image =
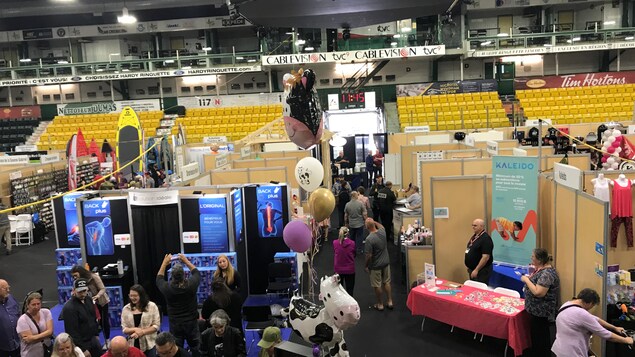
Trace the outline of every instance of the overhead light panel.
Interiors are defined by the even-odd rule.
[[[398,43],[393,41],[393,42],[390,43],[390,45],[394,47],[398,45]]]
[[[508,37],[509,35],[510,34],[506,33],[502,32],[504,33],[499,33],[498,32],[497,37]]]
[[[303,49],[306,51],[314,51],[314,47],[310,46],[306,47]]]
[[[30,58],[23,58],[25,59],[20,59],[19,62],[26,63],[28,63],[32,61]]]
[[[634,40],[635,38],[634,36],[628,36],[624,38],[626,39],[624,40],[629,41]]]
[[[480,44],[482,46],[487,46],[492,44],[492,41],[485,41]]]
[[[401,34],[396,34],[392,36],[396,39],[401,38]]]
[[[602,24],[607,25],[614,25],[617,23],[614,21],[606,21]]]
[[[124,24],[132,24],[137,22],[137,20],[135,16],[129,14],[127,7],[124,6],[122,10],[122,16],[118,16],[118,22]]]
[[[210,47],[203,47],[202,50],[205,51],[210,51],[213,49]]]

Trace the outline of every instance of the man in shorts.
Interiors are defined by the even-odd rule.
[[[370,276],[370,281],[375,293],[376,299],[376,303],[370,307],[380,312],[384,310],[383,296],[384,290],[387,298],[386,307],[391,310],[394,308],[393,303],[390,283],[391,279],[389,253],[388,254],[386,231],[382,225],[376,222],[372,218],[368,218],[365,222],[366,228],[370,232],[365,241],[365,270]]]

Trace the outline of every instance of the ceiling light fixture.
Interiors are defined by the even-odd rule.
[[[634,36],[628,36],[624,38],[624,40],[629,41],[634,40],[635,38]]]
[[[60,60],[56,62],[59,64],[68,64],[69,62],[65,60]]]
[[[499,33],[498,32],[497,37],[506,37],[510,35],[507,33],[501,32],[503,33]]]
[[[210,51],[213,49],[210,47],[203,47],[202,50],[205,51]]]
[[[296,45],[298,46],[303,45],[307,42],[306,41],[302,39],[300,39],[296,41]]]
[[[23,58],[25,59],[20,59],[19,62],[26,63],[33,61],[29,58]]]
[[[246,62],[252,63],[256,62],[256,59],[250,59]]]
[[[118,16],[118,22],[124,24],[132,24],[137,22],[137,20],[135,16],[129,14],[128,8],[127,8],[124,3],[124,6],[122,10],[122,16]]]
[[[607,25],[614,25],[617,23],[614,21],[606,21],[602,24]]]
[[[492,44],[492,41],[485,41],[480,44],[482,46],[487,46]]]
[[[401,34],[397,34],[393,35],[393,38],[396,39],[401,38]]]
[[[402,29],[401,27],[401,32],[403,33],[407,32],[411,32],[412,30],[412,28],[410,27],[403,27]]]
[[[581,39],[581,37],[575,37],[571,40],[574,42],[580,41]]]
[[[551,47],[554,45],[550,44],[545,44],[542,46],[547,47]]]
[[[244,60],[244,57],[240,56],[238,56],[237,55],[236,60]]]
[[[390,45],[393,46],[393,47],[398,45],[398,43],[396,42],[391,42]]]
[[[306,47],[303,49],[306,51],[314,51],[314,47],[310,46]]]

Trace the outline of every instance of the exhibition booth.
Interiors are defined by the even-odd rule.
[[[198,300],[201,304],[209,295],[217,258],[224,254],[243,276],[242,291],[243,296],[265,294],[268,280],[266,267],[277,255],[293,262],[296,280],[300,274],[296,258],[289,259],[289,250],[282,237],[283,229],[290,219],[289,208],[290,192],[286,184],[261,183],[228,187],[213,186],[158,189],[110,191],[83,191],[56,198],[53,202],[57,241],[59,300],[61,305],[69,298],[72,281],[69,270],[73,265],[84,264],[100,274],[115,304],[111,304],[111,322],[116,326],[121,325],[118,320],[130,286],[135,283],[143,285],[151,299],[162,305],[164,301],[155,284],[156,275],[165,254],[184,253],[202,274]],[[203,189],[226,193],[202,193]]]

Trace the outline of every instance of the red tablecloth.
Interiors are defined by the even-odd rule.
[[[513,349],[516,356],[521,355],[524,350],[530,347],[531,343],[530,338],[529,315],[524,310],[524,300],[503,295],[493,292],[467,286],[456,288],[449,287],[447,282],[437,281],[438,290],[461,290],[455,295],[442,295],[427,289],[422,285],[413,288],[408,296],[407,305],[413,315],[421,315],[470,331],[497,338],[508,340],[509,346]]]

